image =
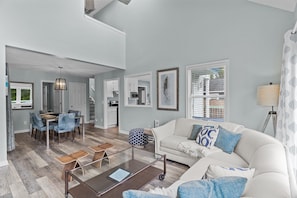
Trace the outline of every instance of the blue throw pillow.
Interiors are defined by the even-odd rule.
[[[195,124],[194,126],[193,124],[193,128],[191,133],[189,137],[187,138],[190,140],[196,140],[198,133],[201,131],[202,127],[203,126]]]
[[[246,178],[240,177],[222,177],[218,178],[209,180],[197,180],[184,183],[179,186],[177,194],[178,194],[178,198],[210,198],[208,197],[215,198],[239,198],[242,194],[244,190],[247,180]]]
[[[127,190],[122,193],[123,198],[170,198],[170,197],[158,194],[155,194],[139,190]]]
[[[219,131],[215,144],[215,146],[221,149],[225,152],[231,154],[234,150],[234,149],[241,137],[241,134],[237,134],[229,131],[225,129],[220,126],[219,127]]]

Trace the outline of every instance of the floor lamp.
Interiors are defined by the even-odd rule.
[[[257,89],[257,101],[259,105],[263,106],[267,106],[271,107],[271,111],[269,111],[266,117],[262,130],[264,132],[271,117],[273,122],[274,137],[276,133],[276,131],[277,113],[274,109],[274,107],[278,105],[279,93],[280,88],[278,84],[273,84],[271,83],[268,85],[259,86]]]

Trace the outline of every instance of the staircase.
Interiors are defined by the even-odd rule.
[[[89,111],[90,115],[89,113],[90,121],[90,122],[94,122],[95,118],[95,102],[93,98],[91,97],[89,97]]]

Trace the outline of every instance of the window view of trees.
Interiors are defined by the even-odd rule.
[[[33,108],[33,83],[25,83],[11,82],[10,85],[10,93],[11,99],[12,109],[29,109]]]
[[[21,101],[22,103],[28,101],[32,100],[31,99],[31,95],[30,97],[31,91],[30,89],[21,89]]]
[[[11,100],[12,102],[16,102],[16,99],[17,95],[16,97],[17,93],[16,95],[16,89],[11,89]]]

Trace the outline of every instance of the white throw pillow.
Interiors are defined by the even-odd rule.
[[[219,132],[219,129],[217,128],[206,126],[204,126],[198,134],[197,137],[196,141],[199,145],[204,146],[208,148],[212,148],[210,147],[214,146],[216,140]]]
[[[177,196],[177,192],[178,186],[186,182],[187,181],[178,180],[177,181],[173,183],[173,184],[166,188],[162,187],[163,188],[157,187],[149,190],[150,194],[151,193],[162,195],[164,195],[168,196],[172,198],[176,198]]]
[[[208,169],[206,173],[206,178],[211,179],[219,177],[230,176],[235,176],[244,177],[248,179],[248,180],[252,178],[254,174],[255,170],[254,168],[241,168],[225,167],[214,165],[209,165]]]

